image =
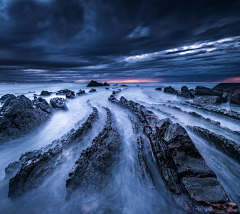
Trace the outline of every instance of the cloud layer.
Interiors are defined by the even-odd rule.
[[[34,80],[61,79],[72,80],[85,80],[92,79],[107,80],[149,78],[167,81],[221,81],[228,78],[235,78],[240,76],[240,64],[239,60],[240,52],[240,0],[198,0],[194,1],[186,0],[96,0],[2,0],[0,4],[0,79]]]

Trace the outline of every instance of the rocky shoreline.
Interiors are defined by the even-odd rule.
[[[165,87],[164,92],[191,99],[194,101],[173,101],[150,104],[141,101],[137,102],[120,95],[123,90],[116,88],[110,96],[107,91],[102,93],[107,93],[109,108],[101,106],[101,101],[96,101],[98,109],[94,107],[87,101],[88,105],[92,108],[92,112],[84,122],[80,121],[78,126],[65,135],[40,149],[26,152],[16,161],[8,165],[5,169],[5,179],[9,181],[8,197],[12,199],[18,198],[30,191],[37,190],[46,181],[49,176],[61,168],[64,163],[69,163],[67,153],[75,153],[74,160],[68,168],[69,175],[63,179],[65,191],[64,196],[66,204],[84,192],[89,195],[94,194],[105,194],[115,175],[113,170],[121,161],[124,143],[121,130],[117,124],[115,108],[121,109],[130,121],[133,137],[133,143],[136,149],[136,163],[138,172],[133,174],[140,177],[143,185],[148,191],[157,191],[160,195],[161,191],[158,187],[155,174],[157,173],[170,196],[174,207],[178,207],[181,213],[223,213],[228,214],[239,213],[238,207],[213,170],[207,164],[201,152],[195,145],[189,134],[193,133],[210,143],[213,147],[239,162],[240,160],[239,132],[232,130],[211,118],[194,111],[196,109],[220,115],[235,121],[240,120],[240,113],[236,111],[223,109],[216,107],[214,99],[223,101],[226,97],[230,100],[233,95],[238,91],[238,85],[228,85],[220,84],[211,89],[202,86],[192,90],[184,86],[178,91],[171,87]],[[50,118],[55,109],[67,110],[66,99],[55,97],[50,99],[50,104],[40,96],[31,100],[23,95],[17,97],[10,94],[1,97],[4,103],[0,110],[1,114],[0,123],[0,132],[1,136],[11,137],[25,134],[42,124]],[[100,107],[106,116],[106,122],[91,140],[86,148],[78,150],[85,137],[89,135],[99,121],[100,113]],[[175,112],[186,114],[204,124],[210,124],[221,131],[208,130],[200,125],[186,125],[179,121]],[[75,92],[67,89],[56,92],[70,98],[75,98]],[[157,110],[165,115],[163,120],[158,117]],[[81,96],[87,92],[80,89],[76,95]],[[221,135],[223,131],[232,135],[229,139],[225,135]],[[45,92],[41,96],[48,96],[52,95]],[[190,112],[182,107],[193,109]],[[232,136],[238,136],[235,141]],[[201,98],[201,102],[195,101]],[[115,109],[115,115],[111,112]],[[95,93],[90,93],[93,97]]]
[[[215,173],[208,167],[188,135],[185,129],[180,125],[176,123],[174,124],[170,119],[160,120],[150,111],[146,109],[143,105],[128,100],[122,97],[118,101],[113,94],[108,100],[128,109],[136,115],[141,124],[144,133],[151,143],[151,146],[154,157],[158,164],[158,169],[167,187],[172,194],[176,202],[180,207],[188,212],[193,213],[237,213],[238,211],[236,204],[231,202],[223,188],[217,179]]]
[[[210,88],[202,86],[198,86],[194,89],[190,89],[189,90],[187,86],[182,86],[181,91],[177,90],[170,86],[164,88],[164,92],[167,93],[173,94],[186,98],[194,98],[194,102],[196,103],[211,104],[218,104],[223,103],[229,101],[232,103],[240,105],[240,83],[221,83],[212,88]]]

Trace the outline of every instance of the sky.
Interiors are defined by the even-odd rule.
[[[222,82],[240,82],[240,0],[234,0],[0,0],[0,81],[9,80],[40,81],[59,79],[66,81],[86,82],[92,79],[102,82],[193,82]]]

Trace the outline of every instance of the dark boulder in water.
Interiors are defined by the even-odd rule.
[[[45,99],[37,98],[33,101],[27,98],[23,95],[7,99],[4,104],[0,110],[2,116],[0,119],[0,134],[3,136],[7,136],[12,137],[26,133],[38,126],[47,120],[50,116],[52,112],[52,107],[47,103]]]
[[[66,182],[67,194],[67,200],[74,190],[81,188],[80,192],[84,189],[89,191],[94,190],[100,190],[107,186],[113,175],[112,172],[112,167],[115,162],[119,157],[121,142],[119,133],[112,127],[112,117],[111,113],[107,108],[107,114],[108,118],[106,124],[103,129],[95,139],[93,140],[92,145],[82,152],[71,172],[70,171],[69,176]]]
[[[81,90],[81,89],[75,94],[77,95],[81,95],[86,93],[85,90]]]
[[[163,88],[160,87],[156,88],[156,90],[163,90],[161,89]]]
[[[66,110],[68,109],[66,103],[65,104],[66,100],[62,98],[56,97],[57,98],[52,98],[50,101],[51,106],[55,109],[59,109]]]
[[[96,82],[98,81],[91,80],[91,82],[85,87],[90,87],[103,86],[111,86],[109,84],[105,82],[104,84],[100,83]]]
[[[40,95],[41,96],[47,96],[51,95],[51,93],[47,91],[42,91]]]
[[[71,98],[71,99],[75,98],[75,94],[74,91],[68,91],[70,92],[66,93],[66,98]]]
[[[178,91],[176,90],[171,86],[167,87],[165,87],[164,90],[165,93],[176,94],[178,94]]]
[[[60,95],[65,95],[69,93],[69,92],[73,92],[71,90],[67,89],[64,89],[60,90],[55,94]]]
[[[179,92],[178,95],[179,96],[186,98],[193,98],[195,96],[195,92],[194,94],[193,92],[189,90],[187,86],[182,86],[180,94]]]
[[[91,88],[89,92],[96,92],[96,89],[92,88]]]

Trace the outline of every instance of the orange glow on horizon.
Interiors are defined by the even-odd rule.
[[[162,80],[160,79],[125,79],[123,80],[111,80],[107,82],[110,83],[141,83],[156,82],[162,82]]]
[[[229,77],[231,78],[227,78],[222,82],[240,82],[240,77]]]

